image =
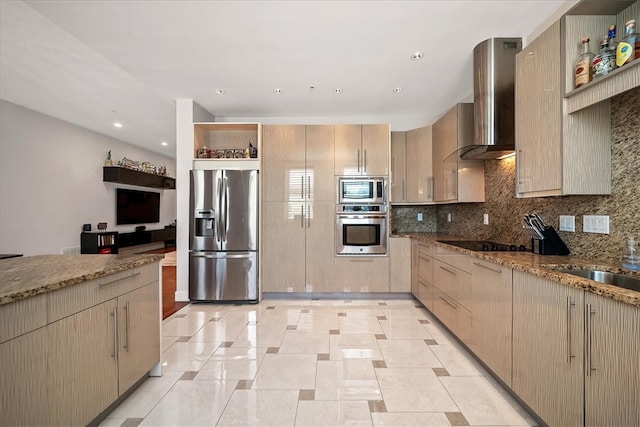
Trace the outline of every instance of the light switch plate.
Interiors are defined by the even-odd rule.
[[[575,232],[575,216],[571,215],[560,215],[559,220],[559,231]]]
[[[418,213],[417,216],[417,220],[418,222],[422,222],[423,220],[423,213]]]
[[[452,215],[451,213],[447,213],[447,222],[451,222],[452,220]]]
[[[489,225],[489,214],[485,214],[487,213],[483,214],[483,224],[485,225]]]
[[[609,234],[609,215],[583,215],[583,230],[584,232],[605,234]]]

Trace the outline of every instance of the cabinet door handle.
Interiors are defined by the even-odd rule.
[[[430,258],[426,256],[422,256],[422,254],[420,254],[419,257],[421,260],[428,262],[430,262]],[[453,274],[455,274],[454,272]]]
[[[311,190],[311,180],[310,175],[307,175],[307,198],[310,199],[311,197],[310,188]]]
[[[522,177],[522,173],[523,159],[524,159],[523,155],[523,151],[522,149],[518,149],[518,155],[516,159],[517,164],[518,186],[523,188],[518,188],[521,193],[524,189],[524,181]]]
[[[402,181],[402,188],[403,188],[402,192],[403,196],[402,197],[403,201],[406,201],[407,198],[406,193],[406,187],[405,178],[403,178]]]
[[[128,353],[129,351],[129,341],[130,319],[130,311],[129,304],[128,300],[125,304],[124,308],[125,312],[125,343],[123,347],[123,349],[124,347]]]
[[[310,228],[311,226],[311,205],[309,204],[307,204],[306,219],[307,217],[307,227]]]
[[[113,319],[113,326],[114,330],[113,335],[113,351],[111,355],[117,362],[118,358],[118,330],[117,311],[117,307],[114,307],[110,314],[110,315]]]
[[[366,263],[373,262],[373,260],[369,260],[363,259],[362,260],[358,259],[359,260],[350,260],[350,262],[359,263]]]
[[[457,306],[453,304],[445,298],[441,296],[438,297],[448,305],[454,309],[457,309]]]
[[[571,363],[571,358],[576,357],[572,353],[572,318],[571,311],[573,306],[574,308],[575,303],[571,301],[571,297],[568,296],[567,299],[567,363]]]
[[[364,157],[363,164],[363,172],[366,173],[367,173],[367,151],[366,149],[362,151],[364,152],[363,159]]]
[[[433,183],[434,181],[433,176],[429,176],[427,179],[427,198],[428,200],[432,200],[433,198]]]
[[[98,288],[109,285],[129,279],[133,277],[135,277],[141,274],[141,272],[135,272],[127,276],[112,280],[112,281],[102,283],[98,283],[97,286]]]
[[[591,304],[587,304],[585,313],[586,317],[586,346],[587,346],[585,354],[586,354],[586,365],[585,363],[586,371],[586,375],[591,377],[591,371],[597,370],[592,365],[592,326],[591,319],[592,315],[596,313],[592,308]]]
[[[359,174],[360,170],[360,150],[357,150],[357,171]]]
[[[301,228],[304,228],[305,209],[304,204],[303,203],[301,206]]]
[[[305,188],[304,181],[304,176],[301,176],[301,199],[303,199],[305,198],[304,193],[304,186]]]
[[[479,267],[481,267],[483,268],[499,274],[501,273],[501,270],[499,269],[497,270],[479,263],[475,262],[473,262],[473,264]]]
[[[453,275],[456,275],[456,272],[448,269],[442,266],[439,266],[439,268]]]

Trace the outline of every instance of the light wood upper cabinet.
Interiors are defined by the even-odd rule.
[[[391,141],[392,178],[391,185],[391,203],[402,204],[406,203],[411,204],[417,203],[425,204],[433,201],[432,141],[432,127],[428,126],[405,132],[391,132]]]
[[[516,55],[516,159],[517,163],[516,190],[518,197],[534,197],[579,194],[611,194],[611,158],[610,101],[603,101],[571,114],[567,114],[567,100],[562,98],[564,91],[563,41],[566,30],[566,19],[562,17]],[[576,42],[580,37],[574,34]]]
[[[406,135],[406,193],[408,202],[425,203],[433,201],[433,186],[432,153],[432,127],[428,126],[408,131]]]
[[[262,157],[263,161],[262,172],[262,201],[287,201],[302,200],[306,198],[305,185],[305,151],[306,147],[305,138],[305,126],[295,125],[264,125],[262,129],[263,150]]]
[[[335,175],[368,176],[385,176],[389,174],[390,130],[388,125],[335,125]]]
[[[473,140],[473,104],[466,103],[456,105],[441,117],[433,126],[433,197],[435,202],[481,202],[485,201],[484,190],[484,161],[472,160],[460,160],[457,152],[458,148],[471,144]]]
[[[391,132],[391,175],[389,187],[390,197],[391,203],[406,203],[407,201],[406,181],[407,177],[406,164],[406,140],[407,132]]]

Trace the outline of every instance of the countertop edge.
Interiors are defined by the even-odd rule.
[[[161,254],[138,254],[130,257],[123,257],[122,262],[116,263],[105,268],[95,270],[91,272],[77,275],[77,276],[72,275],[70,278],[32,287],[27,287],[9,293],[0,297],[0,306],[12,303],[35,296],[78,284],[124,271],[162,260],[165,256]],[[31,257],[25,257],[21,260],[26,261]],[[109,255],[96,255],[104,257]]]
[[[437,240],[470,240],[462,236],[449,235],[434,233],[394,233],[389,237],[405,237],[428,243],[488,261],[560,283],[564,285],[580,289],[621,302],[635,306],[640,308],[640,292],[601,283],[588,279],[557,271],[544,266],[552,266],[568,270],[583,268],[596,269],[640,277],[640,275],[630,270],[624,270],[608,263],[571,256],[551,256],[539,255],[528,252],[483,252],[473,251],[444,243]],[[507,254],[518,257],[523,257],[522,263],[512,259],[507,259]]]

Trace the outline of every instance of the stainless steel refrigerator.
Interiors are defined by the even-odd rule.
[[[189,298],[193,301],[230,301],[255,303],[259,301],[258,264],[258,203],[259,199],[258,170],[192,170],[190,180]]]

